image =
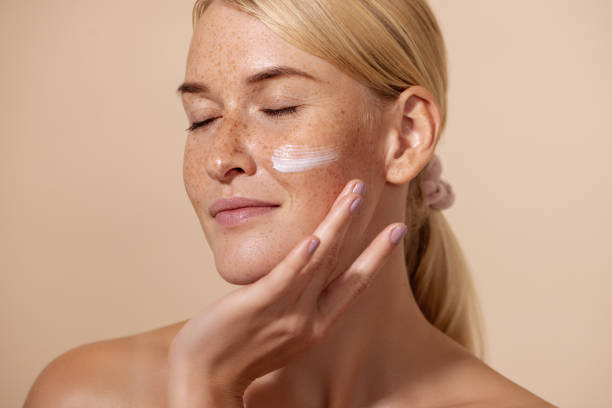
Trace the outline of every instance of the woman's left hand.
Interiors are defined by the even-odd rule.
[[[351,180],[338,197],[327,216],[312,235],[306,237],[271,271],[253,284],[239,288],[216,301],[186,323],[173,340],[169,352],[168,404],[170,408],[204,406],[242,407],[242,396],[248,385],[257,378],[284,366],[313,344],[321,340],[329,328],[369,285],[396,245],[391,242],[390,238],[396,227],[405,227],[401,222],[388,225],[354,261],[348,269],[330,282],[337,265],[338,252],[351,219],[356,215],[349,212],[349,207],[360,195],[352,191],[359,180]],[[313,240],[321,246],[311,255],[307,249]]]

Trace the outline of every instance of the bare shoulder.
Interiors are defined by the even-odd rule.
[[[24,408],[53,407],[109,407],[140,406],[155,407],[165,405],[167,351],[171,340],[185,322],[180,322],[168,326],[129,336],[90,343],[73,348],[52,360],[39,374],[26,397]]]
[[[407,406],[406,402],[409,401],[411,406],[425,406],[443,408],[557,408],[556,406],[498,372],[481,359],[475,356],[446,335],[437,335],[431,339],[433,354],[430,364],[431,374],[429,380],[425,380],[426,387],[416,397],[408,392],[404,394],[400,393],[400,398],[398,406]],[[405,389],[410,390],[410,386]]]
[[[464,368],[464,386],[468,389],[471,394],[466,400],[471,402],[450,406],[446,408],[483,408],[487,407],[510,408],[557,408],[557,407],[525,388],[504,376],[479,359],[474,357],[473,360],[469,361]]]

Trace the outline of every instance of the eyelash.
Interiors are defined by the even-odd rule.
[[[297,113],[298,106],[292,106],[276,110],[270,109],[263,109],[263,112],[270,116],[275,117],[286,115],[293,115]],[[205,127],[216,118],[211,118],[204,121],[198,122],[193,123],[190,127],[185,130],[191,132],[201,127]]]

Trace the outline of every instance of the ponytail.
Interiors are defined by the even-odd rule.
[[[473,283],[467,261],[455,235],[441,210],[429,208],[424,204],[421,189],[416,187],[422,179],[420,174],[410,185],[408,195],[407,224],[413,231],[405,241],[405,259],[411,288],[415,299],[421,311],[430,323],[460,344],[477,357],[484,359],[486,352],[483,322],[479,301]]]

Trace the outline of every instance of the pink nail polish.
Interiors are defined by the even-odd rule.
[[[360,198],[358,198],[354,200],[350,206],[350,213],[352,214],[360,207],[363,200]]]
[[[365,183],[360,181],[360,182],[356,183],[358,184],[353,188],[353,192],[360,193],[358,194],[363,195],[365,191]]]
[[[402,226],[395,227],[392,231],[390,235],[390,240],[392,244],[397,245],[404,236],[408,228],[404,225],[400,225]]]
[[[320,240],[316,239],[312,239],[308,246],[308,250],[309,254],[313,254],[315,250],[316,250],[320,243]]]

